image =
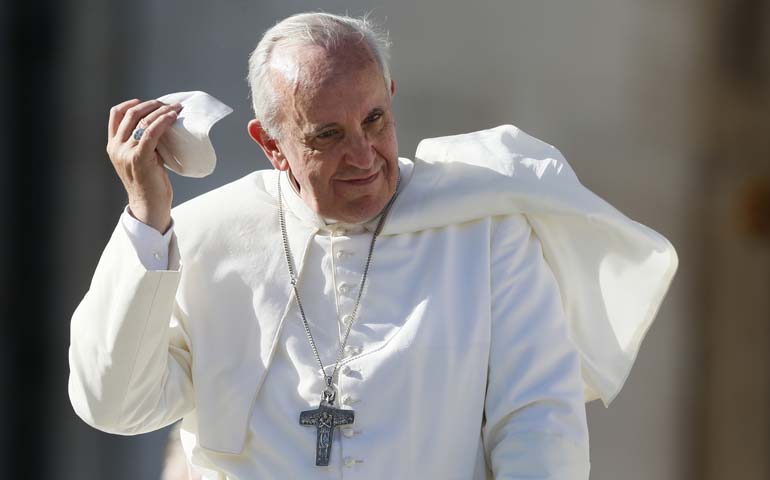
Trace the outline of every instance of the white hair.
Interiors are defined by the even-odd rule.
[[[297,14],[286,18],[267,30],[250,56],[248,79],[255,116],[262,124],[264,130],[273,138],[279,138],[282,133],[278,118],[279,108],[279,99],[270,77],[270,64],[273,51],[278,47],[297,47],[313,45],[329,50],[333,49],[352,36],[365,41],[378,63],[384,78],[386,89],[390,88],[389,51],[390,44],[387,32],[381,30],[365,16],[361,18],[356,18],[319,12]]]

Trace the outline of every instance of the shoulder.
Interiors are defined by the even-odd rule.
[[[258,170],[227,184],[221,186],[174,207],[172,211],[176,235],[189,241],[196,238],[216,236],[221,237],[241,231],[249,225],[272,218],[277,210],[274,184],[276,180],[276,170]]]
[[[275,181],[275,170],[259,170],[200,195],[173,208],[172,213],[176,223],[195,223],[204,219],[210,220],[225,219],[254,214],[253,208],[260,210],[275,208],[275,200],[272,185],[268,185],[271,181]]]

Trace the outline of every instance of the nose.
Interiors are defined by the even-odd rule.
[[[357,132],[356,134],[348,136],[349,144],[345,155],[347,164],[365,171],[370,171],[374,165],[376,157],[376,152],[373,144],[370,140],[365,132]]]

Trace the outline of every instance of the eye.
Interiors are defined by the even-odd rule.
[[[372,123],[375,122],[383,117],[383,113],[381,112],[375,112],[373,113],[367,117],[365,121],[368,123]]]
[[[324,131],[317,135],[317,138],[322,139],[330,138],[337,134],[338,131],[334,129],[332,129]]]

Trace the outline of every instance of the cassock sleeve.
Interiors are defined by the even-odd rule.
[[[491,312],[492,318],[491,339],[483,437],[487,461],[495,479],[587,480],[589,476],[589,444],[579,355],[569,338],[567,324],[558,287],[552,272],[543,257],[540,242],[523,215],[499,217],[494,222],[491,249]]]
[[[171,242],[172,264],[179,269],[150,271],[142,263],[123,225],[119,221],[100,259],[88,291],[74,313],[71,322],[69,396],[75,412],[88,424],[105,432],[128,435],[153,431],[174,422],[193,409],[190,342],[186,329],[186,316],[176,303],[175,298],[181,275],[176,238],[172,233]]]

